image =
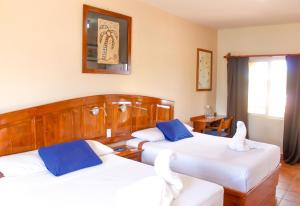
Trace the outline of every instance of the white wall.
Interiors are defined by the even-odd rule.
[[[268,143],[275,144],[281,147],[282,149],[283,131],[284,127],[283,120],[277,118],[263,117],[259,115],[249,114],[248,120],[249,122],[249,135],[250,139],[257,141],[260,141]]]
[[[215,105],[216,59],[213,77],[214,83],[212,92],[195,92],[196,76],[196,47],[213,50],[216,57],[217,47],[217,34],[216,30],[203,27],[167,13],[139,1],[131,0],[30,0],[23,1],[13,0],[0,0],[0,85],[0,113],[60,100],[89,95],[112,93],[127,93],[154,96],[169,99],[175,101],[175,116],[187,120],[192,115],[202,113],[206,104]],[[132,16],[133,20],[132,41],[132,75],[81,74],[82,8],[83,3]]]
[[[227,105],[227,75],[226,60],[222,57],[230,51],[232,55],[255,54],[269,54],[300,53],[300,44],[299,40],[300,34],[300,23],[296,23],[294,24],[277,25],[253,27],[218,30],[218,62],[217,85],[217,93],[216,104],[217,112],[225,114]],[[279,145],[282,145],[283,124],[283,120],[275,119],[269,119],[260,116],[250,115],[249,118],[249,135],[251,139],[272,143]]]

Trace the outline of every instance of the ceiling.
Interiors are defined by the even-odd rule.
[[[250,26],[274,24],[278,24],[300,22],[300,0],[140,0],[173,14],[209,27],[219,29],[226,28]]]

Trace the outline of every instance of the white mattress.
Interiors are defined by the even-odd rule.
[[[113,205],[114,196],[117,190],[145,177],[155,175],[153,167],[147,165],[110,154],[101,157],[103,164],[101,165],[81,170],[58,177],[55,177],[47,171],[45,171],[25,176],[11,178],[7,177],[0,179],[0,183],[1,205],[20,206],[18,205],[27,206],[55,206],[53,205],[62,206],[108,206]],[[219,185],[183,175],[180,175],[183,181],[184,188],[180,196],[174,202],[173,206],[194,206],[198,205],[213,206],[219,206],[223,205],[223,188]]]
[[[266,177],[273,172],[280,162],[280,148],[274,145],[273,145],[251,141],[249,142],[257,148],[246,152],[238,152],[229,149],[228,144],[233,139],[229,138],[218,137],[194,132],[194,137],[185,139],[175,142],[170,142],[166,140],[155,142],[148,142],[143,145],[142,162],[152,165],[158,152],[162,149],[168,148],[177,153],[177,158],[171,162],[172,169],[177,172],[199,178],[222,185],[222,186],[242,192],[247,192],[262,181]],[[135,147],[142,141],[138,139],[131,139],[126,144]]]

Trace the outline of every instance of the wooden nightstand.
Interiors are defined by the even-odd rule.
[[[133,160],[141,162],[141,155],[143,150],[136,148],[130,147],[126,145],[122,145],[118,146],[112,148],[115,150],[114,154],[115,154],[122,157]],[[116,149],[119,149],[117,148],[123,149],[120,151],[116,151]]]

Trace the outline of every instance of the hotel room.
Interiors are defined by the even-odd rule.
[[[0,49],[0,197],[2,205],[15,206],[55,205],[154,206],[291,206],[300,205],[300,83],[300,0],[229,0],[225,1],[175,0],[0,0],[0,24],[1,28]]]

